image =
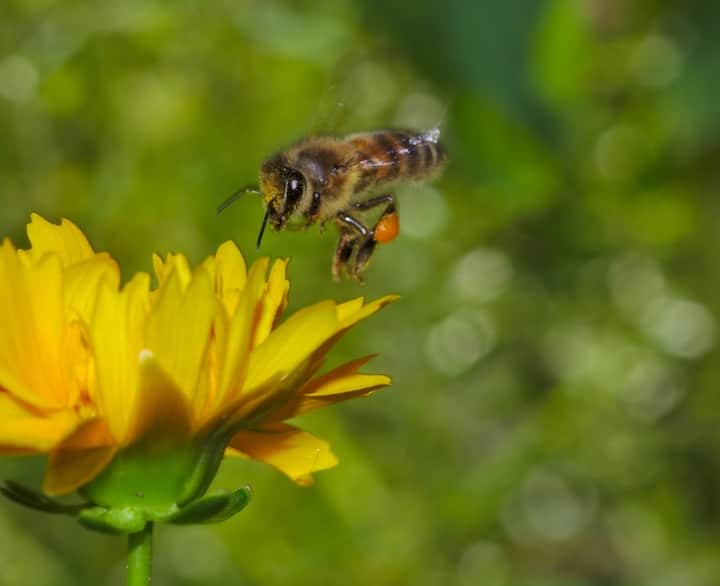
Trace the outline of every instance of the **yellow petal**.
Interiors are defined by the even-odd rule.
[[[60,225],[52,224],[37,214],[31,214],[31,221],[27,227],[27,233],[32,246],[32,255],[35,260],[49,253],[57,254],[60,258],[63,265],[68,266],[92,257],[94,252],[86,238],[79,228],[66,219],[62,219]]]
[[[141,359],[139,396],[133,413],[131,426],[126,443],[142,440],[154,445],[155,449],[169,443],[176,445],[189,436],[192,424],[191,408],[187,398],[166,372],[160,366],[150,352],[144,351]]]
[[[218,397],[222,360],[222,353],[227,346],[229,331],[228,317],[219,300],[215,299],[215,306],[214,317],[211,327],[211,333],[199,372],[197,384],[192,402],[194,418],[193,422],[196,429],[206,424],[208,420],[214,416],[221,407]]]
[[[312,473],[335,466],[338,462],[328,443],[310,434],[292,426],[281,423],[274,423],[257,430],[237,433],[230,442],[230,447],[254,459],[268,463],[278,469],[299,484],[307,485],[312,482]]]
[[[257,346],[266,340],[277,320],[287,304],[287,295],[289,288],[289,282],[286,277],[287,260],[278,260],[273,264],[268,281],[266,294],[263,299],[263,309],[257,326],[253,343],[253,347]]]
[[[58,446],[58,450],[67,450],[78,451],[113,446],[115,442],[105,419],[94,417],[84,421],[75,428],[72,433],[67,435]]]
[[[352,326],[360,320],[370,316],[389,303],[398,298],[397,296],[387,296],[363,306],[363,299],[359,298],[336,306],[338,321],[338,330],[316,349],[306,360],[301,373],[297,373],[298,380],[307,380],[320,369],[326,356],[333,347]]]
[[[59,408],[66,405],[71,394],[61,355],[65,324],[62,293],[62,275],[59,259],[53,255],[47,255],[34,265],[27,265],[19,259],[12,244],[6,241],[0,247],[0,367],[0,386],[24,401],[41,408]]]
[[[236,245],[231,241],[227,241],[218,248],[215,258],[215,290],[222,298],[231,291],[243,291],[247,282],[247,272],[245,260]]]
[[[77,320],[70,323],[66,329],[62,344],[63,352],[61,359],[68,378],[68,397],[67,404],[68,408],[75,408],[84,415],[94,413],[94,407],[88,404],[81,399],[83,392],[90,387],[93,374],[93,367],[89,345],[89,336],[86,324],[81,321]]]
[[[15,400],[7,393],[0,391],[0,453],[13,453],[17,451],[40,452],[46,452],[53,448],[69,433],[78,425],[78,418],[72,410],[64,410],[52,413],[44,413],[35,411]]]
[[[338,326],[335,303],[330,301],[325,301],[299,310],[272,332],[266,341],[252,351],[245,388],[249,390],[261,386],[268,380],[278,374],[289,376],[299,366],[320,346],[336,333]]]
[[[357,370],[375,356],[371,355],[342,365],[319,377],[314,378],[303,386],[294,397],[289,398],[285,404],[268,414],[266,421],[279,421],[291,418],[331,404],[360,396],[366,396],[378,389],[390,385],[392,380],[384,375],[359,374]]]
[[[343,303],[337,305],[337,312],[339,321],[343,321],[349,316],[356,313],[363,308],[364,301],[364,297],[359,297]]]
[[[101,472],[113,458],[117,450],[112,437],[105,421],[101,419],[90,419],[85,421],[54,450],[48,459],[48,466],[43,483],[43,491],[50,495],[66,494],[86,484]]]
[[[43,482],[43,491],[50,495],[60,495],[67,494],[86,484],[98,475],[112,460],[117,452],[117,448],[112,446],[81,450],[64,450],[51,453],[48,459],[48,465]]]
[[[165,263],[160,255],[153,253],[152,258],[153,269],[160,285],[164,281],[165,277],[166,270]]]
[[[107,464],[111,461],[117,450],[106,421],[98,418],[93,418],[85,421],[63,440],[61,444],[50,454],[42,488],[48,494],[56,495],[69,493],[90,481],[105,468]]]
[[[342,402],[357,398],[368,397],[376,390],[386,385],[374,385],[364,389],[360,384],[361,389],[353,390],[347,390],[337,394],[320,396],[300,396],[295,398],[279,409],[270,413],[263,421],[268,422],[282,421]]]
[[[112,258],[102,252],[91,258],[75,264],[64,271],[64,293],[65,305],[68,310],[68,315],[74,317],[80,317],[84,323],[88,323],[92,316],[100,282],[105,280],[110,287],[116,290],[119,286],[120,275],[118,266]]]
[[[232,415],[234,419],[257,417],[260,411],[264,412],[262,420],[274,420],[283,419],[277,414],[285,414],[297,409],[318,408],[319,402],[307,399],[300,405],[294,396],[300,386],[320,368],[325,355],[337,341],[356,321],[374,313],[396,297],[390,296],[363,307],[358,303],[345,315],[343,325],[339,324],[337,306],[332,302],[324,302],[302,309],[271,333],[269,339],[253,351],[242,395],[245,400]],[[384,378],[367,379],[361,376],[347,382],[359,387],[348,392],[356,395],[369,393],[373,389],[387,384],[388,380]],[[350,394],[341,398],[329,393],[323,400],[327,403],[350,398]],[[268,384],[273,379],[279,380],[278,384]]]
[[[274,412],[278,405],[283,405],[287,400],[287,393],[279,374],[265,382],[262,387],[257,387],[249,392],[243,390],[239,393],[229,395],[220,408],[214,409],[213,417],[207,421],[207,424],[200,433],[207,431],[218,425],[240,427],[245,426],[251,417],[256,422],[267,419],[268,413]],[[280,418],[274,418],[273,421],[280,421]]]
[[[180,278],[183,290],[187,285],[191,278],[192,273],[187,258],[181,254],[175,254],[169,253],[164,261],[156,254],[153,255],[153,263],[155,272],[160,286],[164,283],[165,279],[175,270]]]
[[[210,257],[203,262],[203,266],[212,275],[216,296],[220,299],[229,315],[234,315],[239,299],[247,284],[248,276],[245,261],[237,246],[231,241],[227,241],[220,246],[215,257]]]
[[[362,297],[337,305],[336,310],[339,324],[337,333],[333,336],[315,352],[311,359],[315,366],[310,374],[314,374],[320,367],[324,357],[352,326],[361,320],[366,318],[372,315],[390,303],[398,299],[398,295],[388,295],[365,305]]]
[[[316,386],[313,391],[307,393],[305,396],[320,397],[325,397],[334,396],[349,392],[365,391],[368,392],[390,385],[391,381],[390,377],[383,375],[378,375],[355,373],[357,374],[339,375],[335,375],[331,378],[327,378],[323,383]]]
[[[93,391],[93,396],[98,405],[100,415],[106,418],[111,432],[119,443],[126,441],[139,387],[139,367],[140,353],[143,348],[143,326],[148,309],[149,281],[148,275],[142,273],[135,276],[120,293],[103,281],[100,286],[93,319],[90,328],[90,335],[95,358],[95,375],[96,387]]]
[[[145,348],[151,352],[159,365],[190,400],[194,397],[200,369],[210,340],[210,333],[216,307],[210,276],[204,269],[199,268],[186,288],[183,292],[180,273],[175,269],[166,279],[158,292],[149,315],[146,330]]]
[[[362,306],[363,299],[359,298],[338,306],[338,320],[341,324],[341,328],[345,329],[353,325],[359,321],[372,315],[388,304],[400,298],[398,295],[388,295]]]
[[[260,305],[265,288],[264,278],[268,263],[267,259],[259,259],[251,268],[246,285],[234,314],[231,319],[226,340],[218,338],[219,348],[223,361],[217,400],[219,406],[233,400],[236,394],[243,385],[247,373],[251,344],[259,317]]]

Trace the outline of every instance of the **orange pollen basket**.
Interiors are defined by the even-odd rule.
[[[381,218],[374,230],[374,236],[376,241],[382,244],[385,244],[393,241],[399,235],[399,218],[397,213],[394,212]]]

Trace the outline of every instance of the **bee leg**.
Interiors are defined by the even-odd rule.
[[[348,230],[341,230],[340,237],[335,253],[332,265],[332,276],[335,281],[339,281],[342,269],[346,266],[352,254],[357,242],[357,236]]]
[[[336,254],[335,261],[333,265],[333,276],[337,278],[339,271],[339,266],[349,264],[349,260],[355,248],[359,251],[365,242],[372,239],[372,234],[367,227],[353,216],[345,212],[339,212],[335,217],[338,224],[341,230],[341,237]],[[358,268],[357,259],[357,254],[354,265],[349,270],[349,274],[358,281],[362,282]],[[341,247],[345,247],[343,249],[341,255]],[[335,268],[339,262],[338,269]]]
[[[359,281],[362,281],[360,274],[364,271],[374,252],[377,242],[371,235],[360,242],[352,270],[352,277]]]
[[[353,269],[354,276],[357,278],[367,265],[378,243],[388,243],[395,239],[399,229],[397,212],[395,206],[395,200],[393,194],[385,194],[357,204],[355,208],[363,210],[372,208],[380,205],[387,204],[385,208],[370,232],[359,245]]]
[[[365,225],[353,216],[345,212],[342,211],[337,213],[335,217],[340,227],[341,231],[353,231],[361,237],[367,237],[370,232]]]
[[[394,206],[395,202],[395,198],[393,194],[384,194],[362,201],[356,202],[353,204],[354,208],[360,211],[366,211],[374,208],[384,204],[392,205]]]
[[[320,192],[315,191],[312,196],[311,202],[309,207],[304,214],[306,222],[305,227],[307,228],[318,220],[318,216],[320,209],[322,198]]]

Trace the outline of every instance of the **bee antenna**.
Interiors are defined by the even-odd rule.
[[[253,186],[247,186],[235,192],[231,195],[218,206],[216,212],[218,215],[221,213],[236,201],[243,195],[250,193],[259,195],[263,194],[259,189]]]
[[[256,244],[256,249],[260,249],[261,244],[267,223],[269,215],[269,206],[265,212],[259,232]]]

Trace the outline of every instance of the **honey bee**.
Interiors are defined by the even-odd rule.
[[[219,213],[245,193],[261,194],[267,207],[257,239],[258,249],[268,223],[275,232],[288,227],[306,227],[316,223],[323,225],[330,220],[339,228],[340,236],[332,264],[332,276],[337,281],[343,271],[359,281],[377,245],[391,242],[399,234],[399,221],[394,194],[389,191],[372,196],[367,195],[400,181],[426,180],[440,173],[447,159],[445,151],[439,141],[439,130],[424,133],[402,130],[386,130],[354,134],[343,138],[327,137],[307,138],[267,159],[259,169],[259,188],[245,188],[233,194],[217,208]],[[370,227],[356,216],[377,209],[381,210],[378,220]]]

